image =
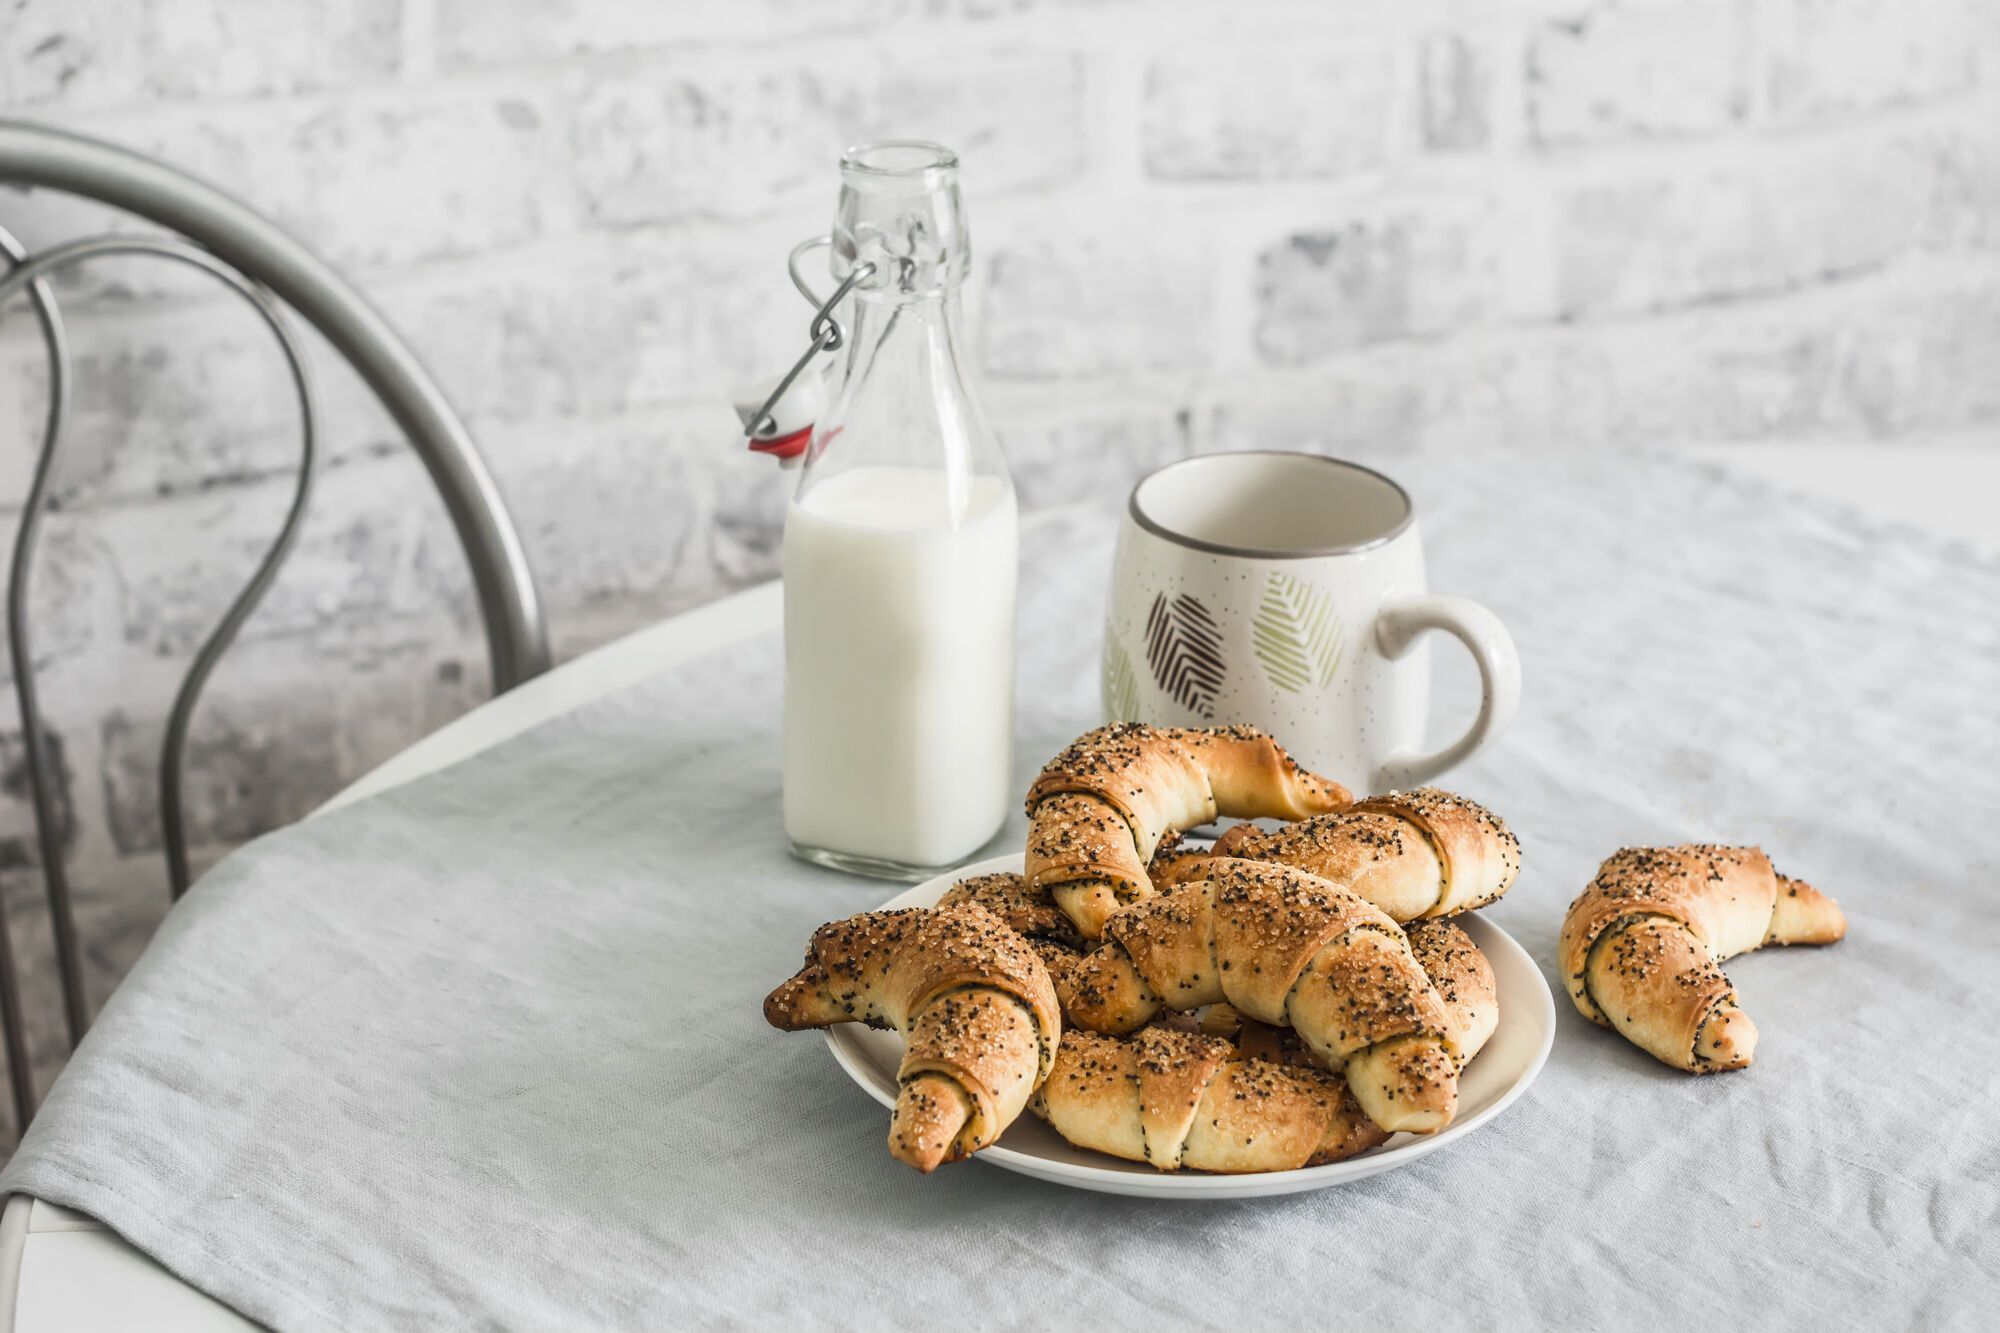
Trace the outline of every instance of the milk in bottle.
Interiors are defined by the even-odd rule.
[[[785,610],[784,814],[792,849],[809,860],[864,873],[911,879],[963,861],[994,835],[1013,802],[1011,767],[1017,520],[1012,484],[967,376],[961,351],[959,297],[970,255],[953,154],[935,144],[902,141],[861,146],[846,155],[832,250],[836,280],[873,265],[853,290],[831,406],[815,427],[786,523],[783,555]]]

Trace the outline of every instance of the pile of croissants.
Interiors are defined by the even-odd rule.
[[[1428,788],[1361,799],[1301,766],[1255,728],[1173,729],[1126,723],[1088,732],[1048,763],[1030,790],[1025,874],[984,875],[957,882],[933,908],[863,913],[819,928],[800,971],[765,999],[767,1021],[789,1031],[851,1021],[898,1031],[906,1042],[888,1142],[892,1155],[924,1172],[987,1147],[1026,1109],[1073,1144],[1168,1171],[1261,1172],[1324,1164],[1370,1150],[1398,1132],[1432,1134],[1453,1121],[1460,1073],[1499,1025],[1498,993],[1489,961],[1451,918],[1498,900],[1520,871],[1520,843],[1499,818],[1467,798]],[[1717,962],[1765,943],[1828,943],[1845,934],[1839,907],[1806,884],[1777,875],[1756,848],[1628,848],[1611,857],[1569,911],[1559,941],[1560,966],[1578,1011],[1675,1067],[1698,1073],[1747,1066],[1757,1035]],[[1223,817],[1291,821],[1272,831],[1241,822],[1203,849],[1181,844],[1180,834]]]

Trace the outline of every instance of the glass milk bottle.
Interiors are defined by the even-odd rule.
[[[784,819],[793,850],[802,858],[848,871],[913,879],[964,860],[996,832],[1017,797],[1010,783],[1018,513],[1009,474],[968,377],[959,296],[971,259],[953,152],[935,144],[896,140],[857,147],[844,156],[832,245],[832,273],[842,282],[866,269],[851,291],[845,340],[836,354],[830,404],[815,426],[785,525],[783,564],[785,608]]]

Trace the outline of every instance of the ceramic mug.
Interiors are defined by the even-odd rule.
[[[1163,466],[1132,490],[1117,548],[1101,667],[1106,717],[1170,725],[1254,724],[1272,734],[1302,763],[1363,793],[1423,784],[1460,763],[1504,729],[1519,700],[1519,663],[1512,639],[1492,612],[1466,599],[1429,594],[1415,509],[1403,487],[1371,468],[1319,455],[1276,451],[1202,455]],[[1479,715],[1465,734],[1440,750],[1423,752],[1430,694],[1430,664],[1424,632],[1436,629],[1455,635],[1472,652],[1484,685]]]

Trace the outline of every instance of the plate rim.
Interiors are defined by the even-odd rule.
[[[1326,1187],[1376,1174],[1418,1160],[1484,1126],[1512,1105],[1539,1076],[1551,1054],[1558,1022],[1553,992],[1534,957],[1499,924],[1468,912],[1459,923],[1476,927],[1478,935],[1490,932],[1502,946],[1515,952],[1535,980],[1533,1009],[1542,1022],[1541,1041],[1521,1073],[1486,1107],[1430,1136],[1399,1136],[1404,1141],[1336,1162],[1281,1171],[1240,1173],[1160,1172],[1143,1173],[1051,1159],[995,1143],[972,1155],[972,1159],[1032,1177],[1087,1190],[1133,1195],[1213,1199],[1287,1193]],[[932,905],[953,882],[976,875],[1021,871],[1025,854],[1016,851],[970,862],[905,889],[870,910],[880,911]],[[878,1104],[893,1108],[894,1095],[883,1091],[860,1066],[862,1055],[852,1024],[838,1024],[823,1030],[823,1038],[842,1071]]]

